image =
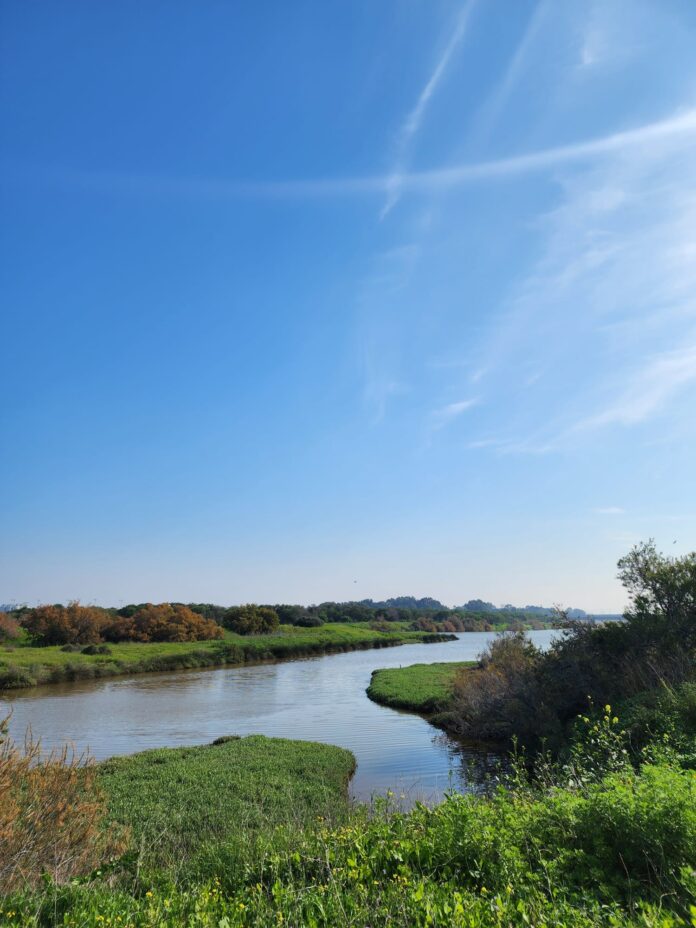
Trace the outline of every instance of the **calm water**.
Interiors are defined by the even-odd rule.
[[[353,796],[362,800],[391,789],[408,799],[436,800],[450,787],[466,790],[477,789],[497,758],[458,744],[417,716],[381,707],[370,701],[365,694],[373,669],[419,663],[475,659],[493,633],[466,633],[449,643],[406,645],[387,649],[355,652],[275,664],[142,675],[108,680],[57,684],[13,693],[10,700],[0,701],[0,716],[12,707],[11,734],[20,741],[28,725],[46,748],[71,742],[80,753],[87,749],[97,759],[164,746],[205,744],[222,735],[259,733],[269,736],[322,741],[351,749],[359,763],[352,785]],[[543,630],[529,635],[540,647],[548,646],[554,632]]]

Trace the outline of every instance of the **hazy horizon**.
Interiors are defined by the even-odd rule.
[[[304,0],[288,5],[86,3],[3,4],[0,34],[0,174],[2,397],[0,599],[9,602],[314,602],[426,594],[453,605],[471,598],[621,612],[626,602],[615,564],[636,543],[651,538],[669,556],[696,549],[696,4],[683,0],[589,0],[585,4],[467,0],[360,0],[340,6]]]

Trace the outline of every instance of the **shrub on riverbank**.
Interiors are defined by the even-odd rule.
[[[41,646],[76,644],[83,645],[103,642],[103,632],[111,620],[110,614],[105,610],[93,606],[86,607],[75,601],[66,606],[58,605],[44,605],[24,611],[20,622],[35,644]]]
[[[180,604],[145,604],[131,615],[123,616],[113,611],[72,602],[67,605],[46,605],[22,611],[21,623],[34,645],[41,646],[61,645],[65,647],[86,645],[95,646],[107,641],[114,642],[132,641],[145,642],[180,642],[218,639],[223,636],[222,630],[216,622],[198,614]]]
[[[158,605],[147,604],[130,617],[116,617],[104,630],[104,639],[114,642],[127,641],[150,642],[177,642],[198,641],[219,639],[223,637],[222,629],[214,620],[206,618],[179,604],[162,603]]]
[[[0,612],[0,642],[11,642],[20,638],[22,631],[18,621],[11,616],[3,612]]]
[[[248,635],[269,634],[277,630],[279,623],[279,617],[276,611],[269,607],[247,604],[242,606],[229,608],[223,620],[225,627],[240,635]]]
[[[545,652],[541,652],[521,634],[508,635],[492,644],[482,657],[477,675],[462,674],[456,683],[451,717],[457,730],[466,737],[509,741],[513,736],[534,749],[544,742],[560,750],[565,742],[572,719],[587,709],[588,699],[598,705],[619,704],[653,691],[676,687],[695,678],[696,635],[696,553],[674,559],[659,555],[651,543],[640,545],[619,562],[619,574],[632,600],[623,623],[610,623],[603,626],[574,625]]]

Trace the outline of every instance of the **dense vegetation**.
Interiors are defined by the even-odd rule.
[[[475,666],[475,662],[454,662],[450,663],[417,664],[405,667],[374,670],[367,692],[368,696],[376,702],[395,708],[401,708],[423,713],[436,713],[450,708],[453,695],[455,679],[462,670]]]
[[[619,562],[619,574],[631,598],[624,622],[597,626],[575,623],[545,652],[541,652],[521,633],[506,634],[493,642],[482,655],[478,672],[461,674],[455,683],[451,723],[463,736],[506,742],[513,738],[535,750],[542,742],[555,749],[563,745],[576,718],[593,705],[609,703],[636,711],[639,704],[651,704],[662,694],[689,705],[694,677],[694,656],[696,648],[696,553],[674,560],[658,554],[652,542],[638,546]],[[696,713],[684,708],[685,716],[691,718],[692,732],[696,736]]]
[[[278,851],[281,828],[300,830],[319,816],[335,823],[347,814],[347,786],[356,764],[350,751],[323,744],[267,738],[257,734],[242,738],[235,736],[222,737],[209,746],[154,750],[105,762],[97,767],[98,783],[108,798],[107,820],[110,828],[113,824],[130,829],[132,846],[144,849],[138,866],[164,870],[180,879],[207,875],[212,867],[231,881],[240,856],[250,861],[272,847],[262,845],[270,833],[276,832],[273,847]]]
[[[284,626],[272,634],[244,636],[226,631],[223,638],[194,642],[123,643],[104,645],[33,646],[26,638],[10,642],[0,642],[0,688],[29,687],[37,684],[147,672],[242,664],[246,662],[287,659],[354,650],[395,646],[411,642],[448,640],[441,635],[411,630],[398,623],[391,623],[386,631],[365,625],[329,624],[314,628]]]
[[[257,606],[252,603],[247,605],[228,609],[223,621],[225,626],[234,632],[244,635],[251,634],[268,634],[276,630],[279,625],[279,618],[277,612],[269,607]]]
[[[123,616],[92,606],[84,606],[72,601],[67,607],[60,605],[43,605],[22,613],[21,623],[33,643],[39,646],[60,645],[93,645],[107,642],[135,641],[142,642],[177,642],[207,640],[223,637],[222,629],[213,621],[195,613],[187,607],[179,604],[145,604],[131,615]]]

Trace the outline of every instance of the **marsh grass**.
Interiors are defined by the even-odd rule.
[[[368,696],[376,702],[395,708],[402,708],[426,714],[440,712],[447,708],[452,697],[454,683],[455,679],[462,669],[476,667],[476,662],[453,662],[447,663],[417,664],[400,668],[379,669],[373,672],[367,692]]]
[[[323,744],[253,736],[219,740],[214,744],[201,747],[172,748],[148,751],[129,757],[114,758],[97,767],[98,783],[108,797],[108,821],[131,831],[139,871],[164,871],[179,881],[183,876],[201,878],[223,873],[227,882],[255,868],[265,849],[287,845],[292,835],[320,819],[337,822],[348,813],[347,786],[356,765],[352,753],[343,749]]]

